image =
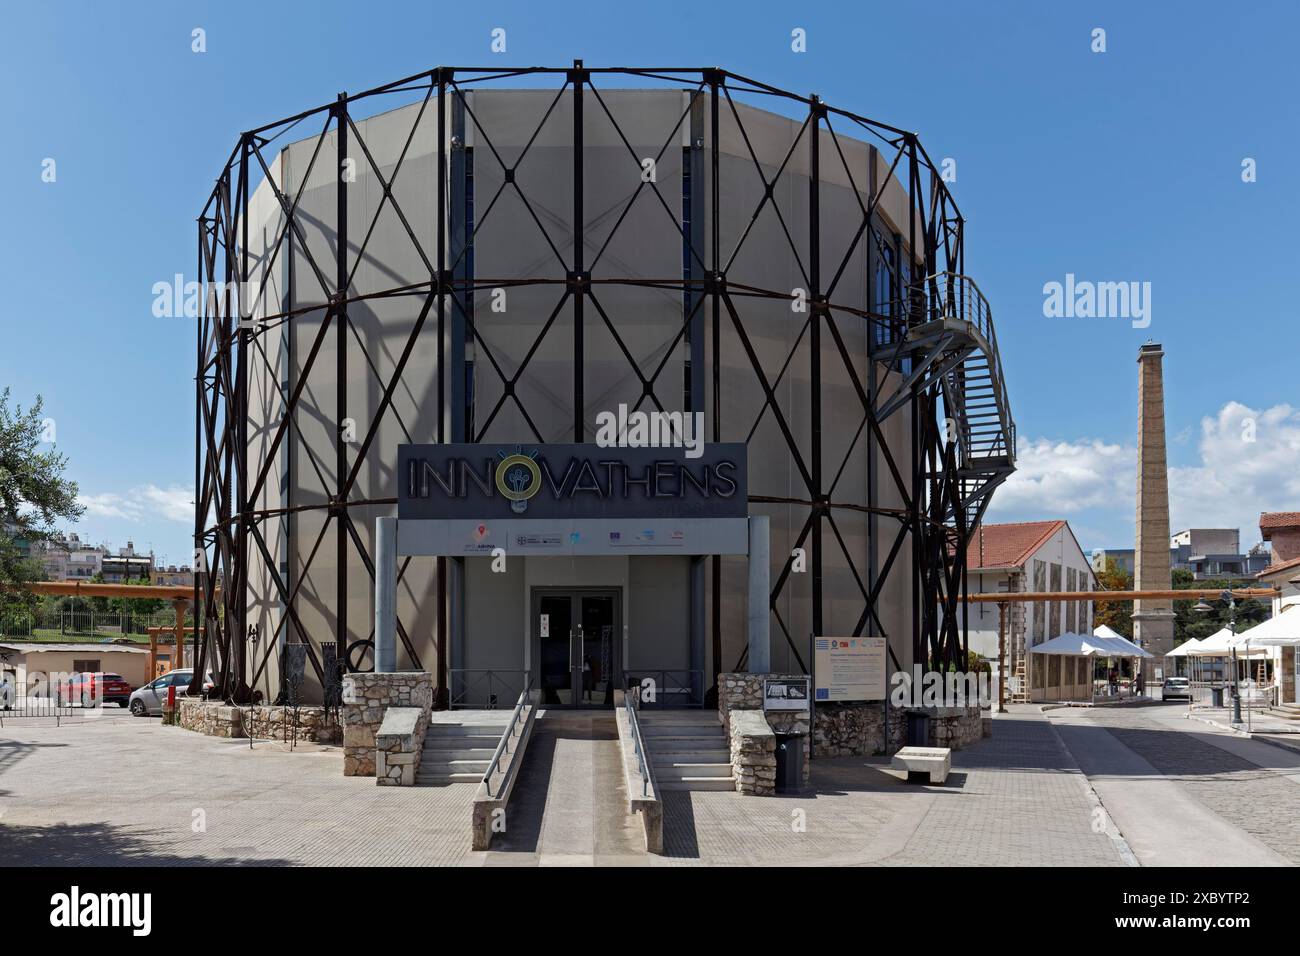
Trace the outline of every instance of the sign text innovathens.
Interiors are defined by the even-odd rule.
[[[688,458],[682,448],[609,448],[591,444],[552,444],[499,446],[486,443],[399,445],[398,519],[433,519],[475,517],[602,518],[709,517],[744,517],[747,513],[746,447],[740,443],[715,443],[704,446],[703,456]]]

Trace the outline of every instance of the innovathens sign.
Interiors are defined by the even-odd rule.
[[[680,518],[744,518],[747,514],[746,446],[742,443],[714,443],[690,449],[682,448],[611,448],[590,444],[495,445],[482,443],[401,445],[398,456],[398,520],[482,518],[623,519]]]

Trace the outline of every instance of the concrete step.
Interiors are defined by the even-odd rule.
[[[426,735],[424,743],[424,750],[453,748],[470,749],[478,749],[485,748],[493,752],[500,741],[500,734],[450,735],[435,735],[431,733]]]
[[[467,748],[459,746],[430,746],[426,743],[421,762],[431,760],[437,761],[456,760],[475,760],[490,761],[496,748],[477,747],[473,748]]]
[[[637,709],[638,718],[648,721],[660,722],[680,720],[685,721],[710,720],[715,723],[719,723],[717,712],[712,710],[692,709]]]
[[[641,737],[669,737],[717,737],[722,741],[723,729],[715,723],[710,726],[705,723],[675,723],[671,724],[642,724],[641,731]]]
[[[659,780],[659,790],[664,791],[734,791],[735,785],[733,778],[728,774],[727,776],[713,776],[685,777],[678,780]]]
[[[466,725],[454,724],[432,724],[428,727],[427,736],[440,736],[444,737],[457,736],[495,736],[498,740],[505,730],[506,724],[492,724],[470,724]]]
[[[692,732],[688,730],[658,734],[650,734],[643,731],[643,738],[649,748],[653,751],[659,751],[667,749],[698,747],[714,748],[721,747],[729,747],[724,737],[719,732]]]
[[[654,765],[658,766],[660,762],[671,763],[730,763],[730,751],[724,748],[696,748],[683,750],[655,748],[651,752],[651,760]]]
[[[476,784],[481,783],[482,773],[466,773],[462,772],[446,774],[427,772],[422,768],[416,774],[416,785],[459,783]]]
[[[490,763],[490,759],[469,759],[431,760],[427,755],[421,760],[419,771],[423,772],[427,769],[431,771],[456,773],[457,772],[477,773],[480,777],[485,773]]]
[[[655,779],[661,782],[691,778],[701,778],[724,777],[731,779],[733,772],[732,765],[727,761],[703,763],[677,762],[662,762],[656,761],[653,766]]]

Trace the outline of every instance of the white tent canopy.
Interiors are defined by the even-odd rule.
[[[1288,613],[1281,613],[1254,627],[1242,632],[1236,636],[1236,644],[1239,653],[1249,644],[1252,655],[1257,647],[1261,650],[1265,647],[1291,645],[1300,645],[1300,607]]]
[[[1076,634],[1068,633],[1031,648],[1029,652],[1037,654],[1055,654],[1069,656],[1131,657],[1151,657],[1152,655],[1126,639],[1112,631],[1113,636],[1104,636]]]
[[[1269,656],[1269,652],[1263,647],[1258,646],[1258,642],[1252,640],[1252,646],[1247,650],[1241,635],[1235,635],[1227,628],[1223,628],[1199,642],[1198,646],[1187,653],[1192,656],[1203,657],[1230,657],[1235,650],[1237,657],[1250,656]]]
[[[1181,657],[1194,655],[1197,648],[1203,644],[1203,641],[1199,639],[1191,639],[1179,645],[1165,656],[1168,657]]]
[[[1124,651],[1111,656],[1128,656],[1153,657],[1150,653],[1144,651],[1136,644],[1123,636],[1108,626],[1103,624],[1094,629],[1093,633],[1094,637],[1108,640],[1115,646],[1126,649]]]

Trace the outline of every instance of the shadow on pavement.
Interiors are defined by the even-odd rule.
[[[45,827],[0,825],[0,866],[13,867],[29,866],[58,867],[90,866],[97,867],[162,866],[293,866],[293,861],[277,858],[255,859],[201,855],[183,855],[162,849],[157,845],[121,829],[101,823],[82,824],[57,824]]]

